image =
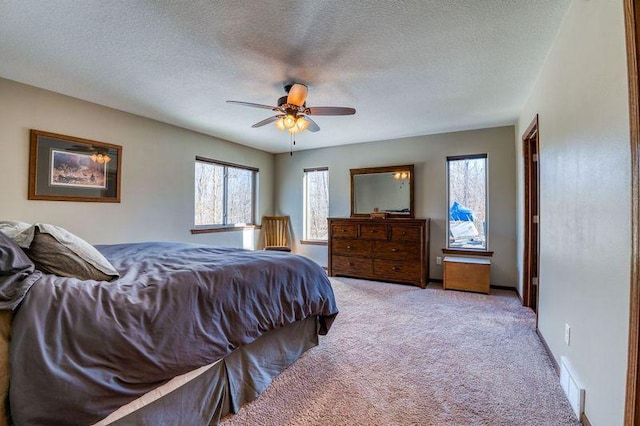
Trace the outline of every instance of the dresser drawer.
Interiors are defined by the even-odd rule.
[[[391,226],[391,241],[414,241],[418,242],[421,241],[422,233],[422,228],[417,226]]]
[[[370,259],[350,257],[338,256],[332,256],[332,268],[333,274],[358,275],[370,275],[372,272],[372,260]]]
[[[376,275],[393,280],[408,281],[420,281],[422,278],[420,264],[417,262],[398,261],[374,259],[373,262],[373,271]]]
[[[413,243],[410,241],[403,242],[385,241],[374,241],[373,250],[373,257],[376,258],[388,259],[405,260],[415,260],[420,259],[421,252],[419,243]]]
[[[387,229],[386,225],[374,224],[360,224],[360,238],[366,239],[370,239],[387,240]]]
[[[334,255],[359,256],[366,257],[370,257],[371,253],[371,241],[365,240],[336,239],[331,241],[332,253]]]
[[[331,230],[332,234],[332,238],[357,238],[357,225],[353,224],[333,224]]]

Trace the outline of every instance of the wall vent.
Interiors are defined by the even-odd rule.
[[[577,418],[580,419],[584,409],[584,405],[585,391],[583,387],[580,383],[571,367],[570,363],[566,357],[562,356],[560,366],[560,379],[562,388]]]

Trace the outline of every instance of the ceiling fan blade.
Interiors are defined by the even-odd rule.
[[[347,115],[352,115],[356,113],[356,111],[354,108],[344,107],[310,107],[305,109],[305,114],[312,115],[332,116]]]
[[[302,84],[297,83],[293,84],[289,91],[287,99],[287,103],[301,107],[304,105],[307,96],[308,90],[307,86]]]
[[[279,108],[275,106],[263,105],[265,104],[259,104],[247,102],[228,100],[226,102],[240,105],[258,108],[267,109],[274,111],[279,111]]]
[[[278,120],[282,115],[275,115],[277,116],[273,116],[254,124],[254,125],[250,126],[253,128],[261,127],[268,124],[272,123]]]
[[[302,117],[309,123],[309,126],[306,128],[311,132],[316,132],[320,130],[320,128],[314,120],[307,116]]]

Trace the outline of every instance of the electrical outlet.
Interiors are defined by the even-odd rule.
[[[438,257],[440,256],[436,257],[436,263],[437,265],[441,265],[442,263],[442,257]]]
[[[564,339],[567,346],[571,345],[570,344],[570,333],[571,329],[569,325],[570,324],[565,324],[565,334]]]

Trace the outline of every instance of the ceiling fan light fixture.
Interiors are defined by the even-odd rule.
[[[321,127],[310,117],[315,115],[324,116],[331,116],[352,115],[356,112],[355,108],[345,107],[324,106],[318,107],[307,107],[306,100],[308,93],[308,88],[305,84],[297,83],[293,83],[284,85],[286,95],[279,98],[276,106],[241,101],[227,100],[228,103],[263,109],[267,109],[277,113],[252,125],[251,128],[258,128],[273,123],[281,131],[288,131],[292,136],[307,130],[314,133],[319,131]],[[293,146],[295,143],[295,138],[291,138]],[[401,177],[398,174],[397,180]]]
[[[305,130],[309,127],[309,122],[302,116],[300,116],[296,121],[296,126],[299,130],[301,132]]]
[[[294,116],[290,114],[289,114],[284,118],[283,123],[285,128],[289,129],[293,128],[296,124],[296,120]]]

